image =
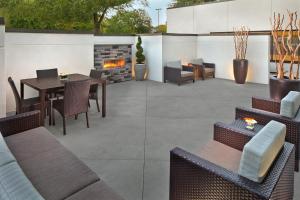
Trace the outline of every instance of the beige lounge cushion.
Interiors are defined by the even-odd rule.
[[[194,76],[194,73],[193,72],[185,71],[181,71],[181,77],[189,77]]]
[[[99,180],[98,176],[92,171],[80,160],[57,141],[55,137],[49,131],[43,127],[38,127],[40,128],[33,129],[17,134],[9,136],[5,138],[7,145],[15,157],[24,172],[33,185],[44,198],[48,200],[59,200],[64,199],[95,182]]]
[[[190,62],[193,64],[198,65],[203,65],[204,62],[202,58],[197,58],[199,59],[194,59]]]
[[[238,173],[239,165],[242,153],[242,152],[226,145],[221,143],[214,140],[211,140],[205,145],[200,148],[198,155],[202,158],[226,169],[230,171]]]
[[[215,71],[213,68],[205,68],[205,72],[207,73],[211,73]]]
[[[292,91],[290,91],[287,96],[282,99],[281,102],[280,111],[280,115],[290,118],[294,118],[298,111],[300,104],[300,92]]]
[[[167,63],[168,68],[169,67],[182,69],[182,64],[180,60],[176,60],[178,61],[171,61]]]
[[[238,174],[255,182],[262,182],[267,173],[283,146],[285,141],[286,130],[286,126],[283,124],[275,121],[271,121],[247,143],[244,147],[240,164],[239,170]]]

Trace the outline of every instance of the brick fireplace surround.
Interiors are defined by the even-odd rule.
[[[109,83],[113,83],[127,81],[132,80],[132,47],[131,43],[126,45],[94,45],[94,66],[96,69],[104,71],[103,76],[107,79]]]

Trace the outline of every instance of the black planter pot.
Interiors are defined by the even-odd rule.
[[[246,80],[248,71],[248,60],[245,59],[241,60],[235,59],[233,60],[233,64],[234,74],[235,82],[239,84],[244,84]]]
[[[286,96],[290,91],[300,91],[300,80],[289,80],[288,78],[284,79],[277,79],[277,78],[273,76],[269,78],[269,83],[270,97],[273,99],[280,100]]]

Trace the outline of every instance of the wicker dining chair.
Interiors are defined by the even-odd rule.
[[[24,99],[21,99],[20,95],[12,78],[10,77],[9,76],[8,81],[13,93],[15,99],[16,107],[16,114],[18,114],[35,110],[41,110],[40,97],[36,97]],[[47,113],[49,116],[49,124],[51,124],[51,109],[50,107],[51,105],[49,101],[46,101],[46,107],[43,109],[47,109]]]
[[[58,77],[58,70],[57,68],[53,68],[51,69],[46,69],[40,70],[36,70],[37,78],[53,78]]]
[[[88,108],[89,93],[90,85],[90,80],[85,80],[81,81],[68,81],[65,83],[64,92],[64,99],[53,100],[53,105],[52,114],[53,120],[53,124],[55,124],[55,116],[54,109],[58,111],[61,115],[63,119],[63,132],[65,136],[66,134],[66,118],[69,117],[73,116],[77,117],[78,114],[84,113],[86,114],[86,118],[87,126],[89,129]]]
[[[226,132],[216,131],[214,134],[214,142],[220,145],[211,145],[211,149],[204,156],[190,153],[182,149],[178,148],[173,149],[170,153],[170,200],[226,200],[272,200],[292,200],[294,195],[294,149],[294,145],[286,142],[270,169],[267,175],[262,183],[255,182],[241,176],[236,172],[229,170],[218,163],[224,162],[228,165],[232,165],[232,160],[236,160],[234,152],[239,151],[250,141],[251,137],[238,133],[227,134]],[[220,147],[219,154],[213,149]],[[207,156],[210,156],[210,160],[214,160],[217,162],[208,161]],[[214,151],[214,153],[209,152]]]
[[[100,85],[91,85],[90,89],[89,98],[89,99],[97,101],[96,102],[98,112],[100,112],[99,100],[98,95],[98,86]],[[94,79],[101,79],[103,71],[95,70],[92,69],[89,76]]]
[[[48,69],[36,70],[37,78],[57,78],[58,76],[58,69],[56,68],[51,68],[53,69]],[[62,89],[56,89],[52,91],[49,91],[49,95],[48,97],[50,98],[55,97],[60,98],[58,97],[63,96],[64,90]]]

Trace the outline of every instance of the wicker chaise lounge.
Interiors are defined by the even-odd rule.
[[[244,147],[246,143],[250,141],[251,137],[242,133],[234,132],[227,133],[222,131],[214,131],[214,140],[204,152],[197,154],[193,154],[179,148],[172,150],[170,154],[170,200],[225,200],[265,200],[269,199],[276,200],[292,200],[294,191],[294,145],[286,142],[274,162],[262,183],[255,182],[241,176],[228,168],[233,168],[239,153]]]

